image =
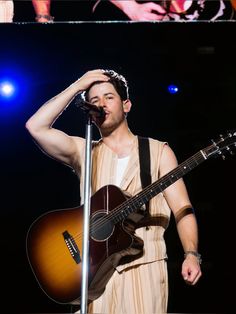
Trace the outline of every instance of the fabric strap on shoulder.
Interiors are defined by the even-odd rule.
[[[145,137],[142,137],[138,136],[139,157],[140,165],[140,175],[142,187],[143,189],[147,186],[151,184],[151,175],[150,156],[150,152],[149,139]],[[149,203],[150,202],[146,203],[146,213],[148,216],[149,212]]]
[[[150,143],[148,138],[138,136],[139,149],[140,171],[140,177],[142,186],[142,190],[143,189],[152,183],[151,174],[151,166],[150,147]],[[146,203],[146,210],[141,209],[136,213],[131,214],[131,220],[136,223],[135,224],[135,228],[138,229],[136,228],[146,227],[147,231],[149,228],[149,226],[162,226],[165,230],[167,227],[169,222],[168,217],[163,216],[159,215],[155,217],[154,217],[150,215],[149,207],[149,203],[150,202]]]

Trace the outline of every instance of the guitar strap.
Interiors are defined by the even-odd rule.
[[[139,157],[140,163],[140,176],[141,180],[142,188],[143,189],[152,183],[151,174],[151,167],[150,146],[149,139],[145,137],[142,137],[138,136]],[[167,217],[160,215],[154,217],[150,215],[149,206],[149,202],[145,204],[147,205],[146,206],[145,210],[141,209],[137,212],[136,223],[136,228],[145,227],[147,231],[148,230],[150,225],[151,226],[162,226],[165,230],[167,227],[169,222]],[[140,220],[140,216],[142,217]]]
[[[140,176],[141,180],[142,188],[143,189],[147,186],[151,184],[150,155],[150,150],[149,139],[145,137],[138,136],[139,157],[140,165]],[[146,205],[145,216],[149,215],[149,201]]]

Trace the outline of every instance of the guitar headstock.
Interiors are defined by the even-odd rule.
[[[202,151],[206,159],[214,155],[218,156],[219,154],[224,160],[226,156],[226,154],[230,154],[233,155],[234,153],[234,149],[236,149],[236,130],[231,130],[233,131],[229,131],[224,135],[219,135],[219,136],[216,140],[212,140],[212,144],[204,149]]]

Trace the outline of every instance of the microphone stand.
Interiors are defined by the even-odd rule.
[[[88,270],[89,248],[89,234],[90,210],[91,204],[90,200],[91,186],[91,168],[92,164],[91,157],[91,152],[92,130],[92,115],[87,111],[86,135],[86,139],[85,162],[85,171],[84,194],[84,211],[83,234],[83,238],[82,261],[82,271],[81,294],[81,307],[80,314],[87,314],[87,301],[88,295],[87,297],[88,285]]]
[[[94,117],[105,118],[105,112],[103,108],[99,108],[83,99],[79,96],[76,100],[75,105],[81,109],[85,112],[87,118],[86,129],[86,139],[85,162],[85,171],[84,194],[84,212],[83,235],[82,263],[82,271],[81,294],[81,307],[80,314],[87,314],[87,302],[88,280],[89,249],[90,213],[90,207],[91,203],[90,199],[91,189],[91,170],[92,166],[91,155],[92,129],[92,122]]]

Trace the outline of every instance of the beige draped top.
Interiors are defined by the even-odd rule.
[[[101,140],[93,143],[92,156],[92,181],[91,194],[93,194],[102,187],[110,184],[115,185],[116,173],[118,156]],[[121,271],[128,267],[143,263],[146,263],[167,258],[165,241],[163,237],[165,229],[161,226],[151,226],[148,230],[144,227],[135,230],[136,235],[144,240],[144,252],[143,256],[127,264],[118,266],[116,270]],[[122,190],[133,196],[142,190],[140,175],[140,171],[138,145],[138,139],[136,135],[135,142],[130,155],[129,161],[122,180],[120,186]],[[159,176],[159,170],[160,160],[163,148],[166,143],[150,138],[149,139],[150,146],[151,172],[152,182],[158,180]],[[171,212],[169,207],[164,197],[163,193],[160,193],[151,199],[149,205],[149,209],[150,215],[154,217],[163,216],[169,221]],[[80,178],[81,204],[83,204],[84,172],[85,170],[82,156],[81,162],[74,166]],[[85,144],[84,142],[83,155],[85,151]]]

